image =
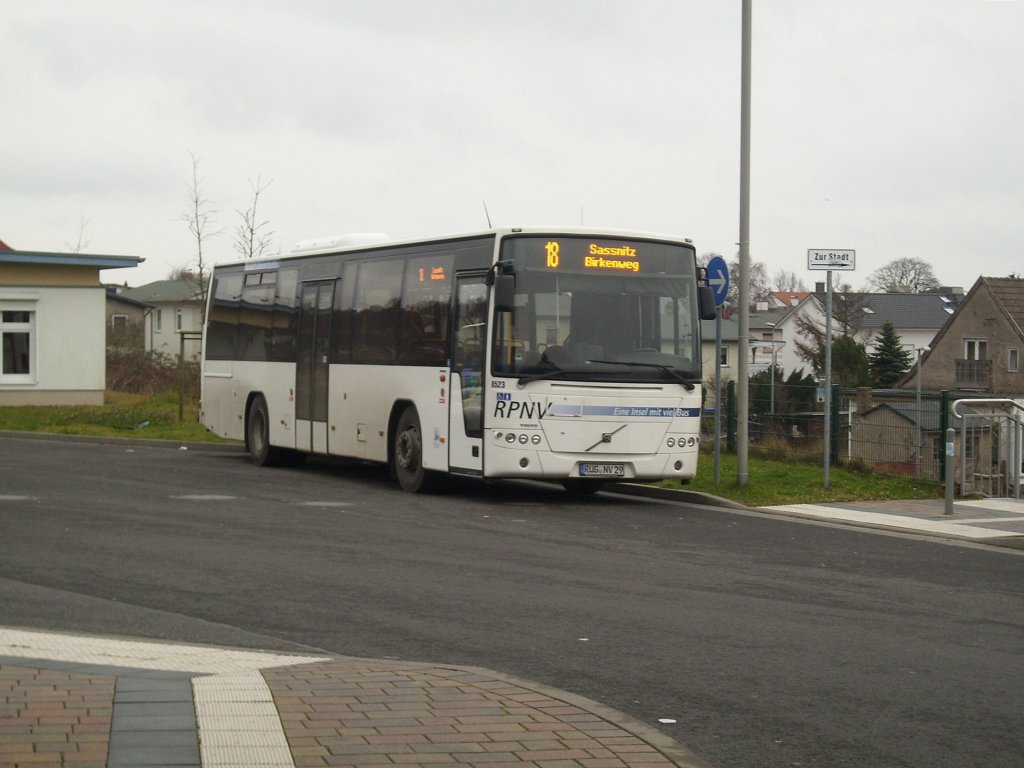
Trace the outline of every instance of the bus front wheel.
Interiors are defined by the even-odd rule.
[[[410,405],[402,413],[397,424],[394,439],[392,460],[394,473],[402,489],[412,493],[428,492],[436,489],[439,485],[440,474],[425,469],[422,464],[423,456],[422,434],[417,411]]]
[[[282,449],[271,446],[269,436],[269,415],[267,403],[261,394],[252,399],[246,423],[246,442],[251,461],[258,466],[275,466],[285,463],[286,452]]]

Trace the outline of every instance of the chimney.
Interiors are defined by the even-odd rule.
[[[869,387],[860,387],[856,389],[856,394],[855,398],[857,411],[862,412],[868,410],[872,407],[873,397],[873,390]]]
[[[825,283],[821,282],[815,282],[815,293],[822,294],[820,293],[825,293]]]

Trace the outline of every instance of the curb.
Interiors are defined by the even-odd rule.
[[[749,507],[739,502],[715,496],[709,493],[680,489],[676,489],[632,483],[622,483],[606,488],[607,492],[641,497],[661,499],[700,505],[731,509],[736,511],[759,512],[761,508]]]

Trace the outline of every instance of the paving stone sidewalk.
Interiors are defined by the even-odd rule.
[[[0,629],[0,768],[117,768],[121,766],[206,766],[220,768],[301,768],[307,766],[426,766],[438,768],[706,768],[707,763],[657,729],[588,699],[486,670],[406,662],[335,657],[305,658],[255,652]]]
[[[263,671],[272,692],[297,766],[350,766],[390,764],[500,768],[518,766],[545,768],[599,768],[696,766],[703,765],[692,753],[654,729],[580,697],[479,670],[390,662],[339,660]]]

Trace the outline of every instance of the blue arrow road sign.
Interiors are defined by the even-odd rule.
[[[714,256],[709,261],[706,268],[708,277],[708,282],[713,294],[715,305],[719,307],[723,305],[728,295],[729,283],[729,272],[728,267],[724,259],[720,256]]]

